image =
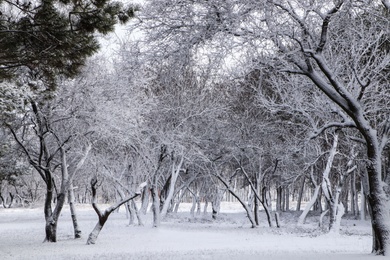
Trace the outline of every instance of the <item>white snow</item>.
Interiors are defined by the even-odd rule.
[[[83,233],[83,239],[73,240],[73,233],[69,210],[66,206],[58,223],[58,243],[42,243],[44,238],[44,217],[42,208],[26,209],[19,208],[13,209],[6,209],[0,208],[0,259],[140,259],[238,259],[242,260],[251,259],[313,259],[318,260],[333,259],[371,259],[376,257],[370,254],[372,241],[369,221],[351,220],[342,219],[341,226],[341,235],[327,234],[317,228],[318,217],[308,217],[307,224],[300,226],[295,225],[300,214],[286,213],[281,213],[282,228],[271,228],[267,226],[265,215],[262,216],[260,227],[252,229],[241,206],[236,203],[221,203],[221,215],[217,221],[212,221],[210,213],[191,218],[189,211],[191,204],[182,204],[178,215],[170,215],[162,223],[160,228],[152,228],[152,216],[149,212],[144,218],[145,223],[144,227],[127,225],[128,221],[123,208],[112,214],[99,236],[95,245],[86,245],[86,239],[96,223],[97,217],[90,205],[77,205],[79,223]]]

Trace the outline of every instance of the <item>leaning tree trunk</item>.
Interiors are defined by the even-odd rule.
[[[305,222],[307,215],[312,207],[313,207],[317,200],[319,193],[320,187],[321,189],[320,185],[316,185],[313,196],[307,204],[304,210],[300,216],[298,220],[298,225],[303,225]]]
[[[92,196],[92,205],[94,209],[98,216],[98,221],[94,228],[90,234],[87,240],[87,245],[94,244],[95,244],[99,234],[107,220],[108,220],[109,215],[122,205],[142,194],[141,193],[142,188],[147,184],[145,183],[140,184],[139,189],[133,194],[125,198],[119,202],[114,205],[113,205],[108,208],[103,212],[99,209],[97,205],[96,190],[97,179],[95,178],[91,180]]]
[[[244,175],[249,183],[250,185],[250,187],[255,196],[255,204],[257,200],[258,201],[261,203],[266,213],[269,226],[272,227],[272,223],[270,211],[268,205],[266,201],[266,188],[263,187],[262,192],[262,197],[259,196],[257,188],[258,185],[255,186],[249,177],[247,173],[243,167],[241,167],[241,170]],[[256,220],[256,215],[257,213],[255,211],[255,215],[254,219],[256,224],[258,225],[258,220]],[[276,166],[275,164],[274,172],[276,171],[278,163],[278,161],[276,161]],[[258,182],[258,178],[256,178],[256,182]],[[256,211],[256,206],[255,209]]]
[[[251,208],[248,207],[248,206],[241,198],[230,186],[221,176],[217,175],[216,176],[224,185],[233,197],[234,197],[238,200],[245,210],[247,214],[247,216],[251,224],[251,227],[254,228],[256,227],[256,224],[253,213]]]

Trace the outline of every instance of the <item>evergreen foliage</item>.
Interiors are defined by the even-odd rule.
[[[30,82],[41,82],[40,86],[28,83],[32,91],[40,90],[52,92],[56,87],[56,78],[61,75],[71,77],[77,74],[87,58],[97,51],[99,46],[96,36],[96,32],[106,34],[114,29],[115,23],[128,21],[134,14],[134,7],[125,7],[120,3],[107,0],[30,0],[0,0],[0,83],[7,81],[13,81],[22,75],[23,77],[28,76]]]

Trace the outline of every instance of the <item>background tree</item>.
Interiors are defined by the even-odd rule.
[[[387,96],[389,53],[388,44],[389,12],[378,0],[363,5],[358,1],[336,1],[333,5],[317,2],[295,1],[293,5],[288,1],[240,2],[215,0],[211,1],[185,2],[180,5],[170,5],[162,1],[149,1],[147,7],[149,12],[144,14],[144,28],[149,28],[149,38],[152,43],[160,44],[160,54],[173,57],[177,54],[188,53],[194,57],[219,57],[213,60],[226,61],[230,59],[234,65],[241,65],[240,60],[234,53],[244,53],[248,48],[259,50],[253,54],[259,53],[268,55],[269,59],[257,59],[266,67],[273,66],[275,70],[293,75],[300,75],[304,85],[318,88],[322,97],[326,96],[329,103],[343,112],[327,121],[316,121],[318,131],[333,127],[344,127],[356,129],[357,137],[365,143],[369,187],[368,196],[372,211],[372,224],[374,232],[373,252],[380,254],[387,254],[389,241],[389,227],[384,220],[388,218],[386,194],[383,190],[382,167],[382,155],[387,143],[389,133],[388,112],[386,106],[376,107],[369,101],[375,99],[382,100],[382,96]],[[226,70],[214,70],[221,77],[226,77]],[[370,20],[379,20],[373,24]],[[205,62],[199,58],[200,63]]]

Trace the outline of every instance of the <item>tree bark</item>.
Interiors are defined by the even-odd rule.
[[[304,176],[303,175],[301,185],[299,191],[297,202],[297,204],[296,211],[300,211],[301,205],[303,194],[305,183],[306,177]]]
[[[77,217],[76,209],[74,204],[75,199],[74,192],[74,188],[72,183],[70,183],[68,193],[68,201],[70,209],[73,226],[74,232],[74,238],[76,239],[81,238],[81,231],[78,224]]]
[[[329,230],[332,230],[334,223],[336,215],[336,212],[337,206],[339,202],[339,191],[336,191],[336,196],[333,196],[332,187],[329,177],[334,159],[335,155],[337,154],[338,138],[338,133],[335,133],[334,136],[332,148],[330,149],[328,158],[325,169],[322,174],[322,190],[329,207],[330,222],[329,223]]]
[[[289,211],[290,209],[289,199],[290,197],[290,190],[288,186],[286,186],[285,189],[285,206],[284,211]]]
[[[176,181],[181,169],[181,167],[184,161],[184,157],[182,154],[180,161],[176,167],[174,163],[172,166],[172,168],[170,182],[168,192],[166,197],[162,208],[160,213],[162,218],[163,218],[166,216],[167,212],[172,200],[175,188]]]
[[[320,188],[321,188],[320,185],[317,185],[315,188],[314,193],[311,199],[307,204],[304,210],[300,216],[298,220],[298,224],[301,225],[303,225],[305,222],[307,215],[312,207],[316,203]]]
[[[147,212],[147,210],[149,202],[149,190],[148,185],[144,187],[142,193],[142,202],[140,211],[145,215]]]
[[[221,198],[219,192],[217,191],[214,197],[211,202],[212,210],[212,217],[213,219],[217,219],[218,213],[219,215],[220,208]]]
[[[280,185],[278,188],[277,186],[276,192],[277,190],[276,206],[276,211],[280,212],[282,209],[282,188]]]
[[[96,180],[95,178],[91,180],[92,196],[92,205],[94,209],[98,216],[98,221],[94,228],[90,234],[87,240],[87,245],[95,244],[99,234],[107,220],[108,220],[109,215],[122,205],[135,198],[141,195],[141,191],[142,189],[146,184],[147,183],[142,183],[139,187],[137,191],[133,194],[126,197],[122,200],[113,205],[108,208],[103,212],[98,208],[97,203],[96,190],[97,178]]]
[[[160,213],[160,204],[157,187],[156,186],[154,183],[151,188],[152,205],[153,219],[153,227],[159,227],[160,225],[161,220]]]
[[[238,195],[229,185],[221,176],[217,175],[216,176],[224,185],[233,197],[234,197],[238,200],[245,210],[247,214],[247,216],[252,226],[252,228],[254,228],[256,227],[256,223],[254,219],[254,217],[252,211],[248,206]]]
[[[137,206],[134,200],[131,200],[132,207],[134,208],[135,214],[137,218],[138,224],[139,226],[143,226],[144,225],[140,210],[138,210]]]

